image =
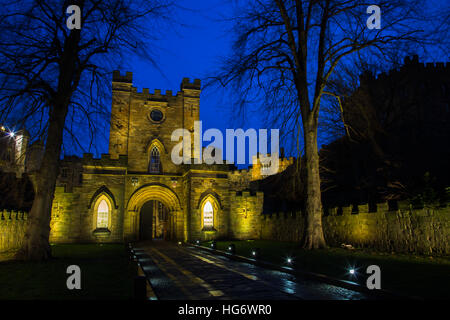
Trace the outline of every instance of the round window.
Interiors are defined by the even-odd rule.
[[[163,118],[163,114],[160,110],[156,109],[153,109],[150,113],[150,117],[152,121],[156,122],[160,122]]]

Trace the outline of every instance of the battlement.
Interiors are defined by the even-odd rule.
[[[183,78],[180,88],[181,90],[186,89],[200,90],[201,88],[201,80],[199,79],[194,79],[191,83],[189,78]]]
[[[233,176],[239,176],[239,175],[251,173],[252,169],[252,166],[247,167],[249,168],[239,169],[233,170],[229,172],[229,177],[230,175]]]
[[[22,245],[26,229],[26,221],[28,218],[28,213],[20,211],[8,210],[0,210],[0,252],[18,249]]]
[[[430,210],[427,208],[423,208],[415,207],[408,201],[390,201],[388,202],[384,202],[371,205],[367,204],[349,205],[338,206],[334,207],[324,208],[323,213],[326,216],[352,215],[369,213],[371,214],[391,212],[424,212],[425,215]],[[445,209],[445,205],[441,207]]]
[[[269,158],[271,157],[271,153],[263,154],[258,152],[257,154],[252,156],[252,161],[253,165],[259,164],[261,162],[260,160],[262,157]],[[279,161],[280,161],[279,163],[284,165],[289,164],[293,164],[295,160],[295,158],[293,157],[289,157],[287,158],[283,156],[280,153]]]
[[[142,91],[138,91],[137,88],[133,87],[133,92],[138,95],[139,95],[146,100],[151,101],[159,101],[166,102],[172,99],[175,99],[182,96],[180,95],[183,94],[179,91],[174,95],[172,90],[166,90],[163,94],[161,89],[154,89],[154,92],[150,92],[149,88],[143,88]]]
[[[0,211],[0,220],[2,221],[21,220],[25,221],[28,217],[28,213],[27,212],[19,211],[10,210],[12,211],[5,210],[1,210],[3,211]]]
[[[264,195],[264,193],[259,191],[255,192],[251,191],[236,191],[234,195],[235,198],[239,198],[258,197],[263,197]]]
[[[247,168],[241,169],[237,169],[229,172],[229,176],[231,179],[240,177],[240,176],[244,177],[249,175],[253,177],[253,180],[256,179],[262,178],[261,173],[261,163],[260,158],[263,153],[258,153],[252,156],[252,164]],[[278,173],[284,171],[287,167],[295,162],[295,157],[289,157],[287,158],[280,155],[279,160],[279,168]],[[272,155],[269,153],[263,155],[266,157],[270,157]]]
[[[450,245],[447,240],[450,229],[450,222],[449,207],[413,209],[409,203],[401,201],[393,207],[392,203],[379,203],[369,208],[369,204],[336,207],[324,210],[324,214],[322,219],[323,229],[327,244],[338,247],[344,244],[350,244],[356,248],[369,247],[376,250],[391,252],[403,252],[425,254],[435,253],[447,255],[450,251]],[[292,212],[273,212],[269,214],[262,214],[260,221],[261,239],[298,242],[302,240],[304,234],[305,224],[304,212],[300,211]]]
[[[404,65],[401,67],[404,68],[412,66],[416,66],[420,68],[431,69],[445,69],[449,67],[449,63],[441,62],[432,63],[434,62],[422,63],[420,63],[417,55],[415,55],[411,57],[405,57],[404,61]]]
[[[174,95],[173,90],[166,90],[164,95],[161,89],[154,89],[154,93],[150,92],[149,88],[144,88],[140,91],[137,87],[131,86],[131,92],[135,94],[140,95],[147,100],[154,101],[168,101],[169,99],[181,97],[183,90],[187,89],[190,90],[201,90],[201,79],[195,79],[191,82],[190,78],[183,78],[180,86],[180,90]],[[113,70],[113,82],[127,84],[132,84],[133,78],[133,72],[126,72],[123,76],[119,70]],[[120,90],[124,90],[124,85],[119,85],[115,87]]]
[[[120,71],[118,70],[114,70],[113,73],[113,77],[112,81],[115,82],[132,83],[133,77],[133,73],[131,72],[126,72],[125,75],[121,75]]]
[[[332,207],[328,207],[324,206],[323,213],[324,216],[336,216],[349,215],[368,214],[372,214],[392,212],[392,213],[399,212],[419,212],[418,214],[428,215],[431,209],[427,208],[414,208],[409,201],[394,201],[390,202],[384,202],[378,203],[371,205],[367,204],[351,205],[345,205]],[[292,217],[301,216],[304,214],[300,211],[296,212],[271,212],[263,215],[263,217],[268,219],[275,218],[280,216],[287,217]],[[440,209],[444,209],[447,207],[443,205]]]
[[[128,156],[126,155],[119,155],[119,157],[115,159],[110,157],[112,156],[108,153],[109,154],[101,154],[101,158],[94,158],[92,153],[84,153],[83,155],[82,162],[84,166],[108,167],[123,167],[127,165],[128,161]]]
[[[404,58],[404,63],[401,67],[396,69],[392,69],[387,72],[380,73],[376,76],[369,72],[367,72],[361,75],[361,79],[370,80],[378,80],[382,82],[385,81],[396,74],[410,70],[421,72],[427,71],[428,72],[442,72],[447,71],[450,67],[450,63],[446,62],[435,62],[437,63],[430,62],[424,63],[420,63],[417,55],[411,56],[413,57],[408,56]]]

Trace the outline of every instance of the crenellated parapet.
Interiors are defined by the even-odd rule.
[[[132,91],[136,97],[146,101],[167,102],[173,102],[177,100],[182,99],[182,93],[183,92],[179,91],[174,95],[172,90],[166,90],[164,94],[160,89],[154,89],[154,92],[150,92],[149,88],[143,88],[141,92],[137,88],[133,87]]]
[[[272,174],[271,170],[267,168],[267,164],[263,164],[261,161],[262,154],[258,153],[252,157],[252,161],[253,165],[248,168],[244,169],[230,171],[228,174],[231,183],[234,190],[243,190],[249,188],[250,182],[260,180],[265,178]],[[280,173],[287,169],[291,165],[295,162],[295,158],[293,157],[286,158],[282,156],[278,158],[278,169],[276,174]],[[263,155],[270,158],[271,153]]]
[[[341,206],[325,209],[322,222],[325,237],[328,245],[338,247],[344,244],[350,244],[356,248],[363,248],[368,247],[379,251],[396,252],[411,252],[423,254],[448,254],[450,250],[448,239],[450,235],[450,208],[446,206],[432,209],[428,208],[414,209],[409,202],[385,202],[374,205],[365,204]],[[261,218],[261,238],[269,240],[290,241],[300,242],[304,234],[305,216],[303,212],[274,212],[270,214],[263,214]]]
[[[26,222],[28,217],[28,213],[22,211],[6,210],[0,210],[0,252],[18,249],[22,244],[26,229]]]
[[[281,155],[278,159],[278,168],[275,174],[270,166],[273,164],[261,161],[262,158],[269,159],[271,158],[271,153],[265,154],[258,153],[252,157],[252,163],[253,163],[251,171],[252,171],[252,181],[260,180],[270,175],[277,174],[283,172],[286,168],[294,163],[295,158],[291,157],[287,158]]]
[[[114,70],[113,73],[112,81],[114,82],[131,83],[132,83],[133,79],[133,73],[131,72],[126,72],[123,76],[119,70]]]
[[[100,168],[105,167],[112,167],[123,168],[127,166],[128,159],[128,155],[119,155],[118,158],[112,158],[110,154],[101,154],[101,158],[94,158],[92,153],[83,153],[82,163],[84,167],[96,167]]]
[[[182,90],[188,89],[193,90],[200,90],[201,88],[201,80],[199,79],[195,79],[191,82],[189,78],[183,78],[181,83],[180,88]]]
[[[1,212],[0,210],[1,216],[1,221],[22,220],[24,221],[27,220],[28,214],[29,213],[21,211],[17,211],[11,210],[12,211],[6,210],[2,210]]]
[[[450,63],[442,62],[436,62],[420,63],[417,55],[405,57],[404,63],[400,68],[396,69],[392,69],[386,72],[381,73],[378,75],[374,75],[370,73],[365,73],[361,76],[366,80],[372,81],[377,80],[381,82],[387,81],[389,79],[393,79],[397,75],[410,72],[415,73],[425,73],[423,72],[432,73],[445,73],[449,71],[450,67]]]

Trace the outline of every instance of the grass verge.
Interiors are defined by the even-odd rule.
[[[66,245],[52,245],[52,252],[53,258],[44,262],[32,262],[6,261],[0,262],[0,299],[27,300],[34,299],[133,299],[133,280],[137,272],[136,265],[128,260],[123,244],[68,244]],[[78,265],[81,269],[81,290],[68,290],[66,284],[68,276],[66,272],[68,265]]]
[[[251,257],[252,248],[260,248],[260,259],[277,264],[285,264],[289,256],[293,261],[293,267],[306,271],[324,274],[338,279],[355,280],[349,273],[349,268],[354,268],[361,277],[365,277],[367,265],[378,265],[381,270],[381,287],[404,295],[431,298],[446,299],[450,298],[450,257],[446,256],[440,257],[434,257],[400,254],[383,253],[366,250],[350,250],[339,248],[332,248],[320,250],[302,250],[298,243],[260,240],[249,240],[245,241],[217,241],[217,249],[225,251],[232,242],[235,246],[237,255]],[[203,246],[210,246],[211,242],[202,242]]]

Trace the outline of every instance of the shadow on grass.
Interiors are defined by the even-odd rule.
[[[68,244],[51,246],[53,258],[44,262],[34,262],[6,261],[0,262],[0,299],[120,299],[133,299],[133,280],[136,274],[136,264],[129,262],[123,244]],[[66,272],[68,265],[78,265],[81,269],[81,290],[67,290],[66,281],[69,276]]]

